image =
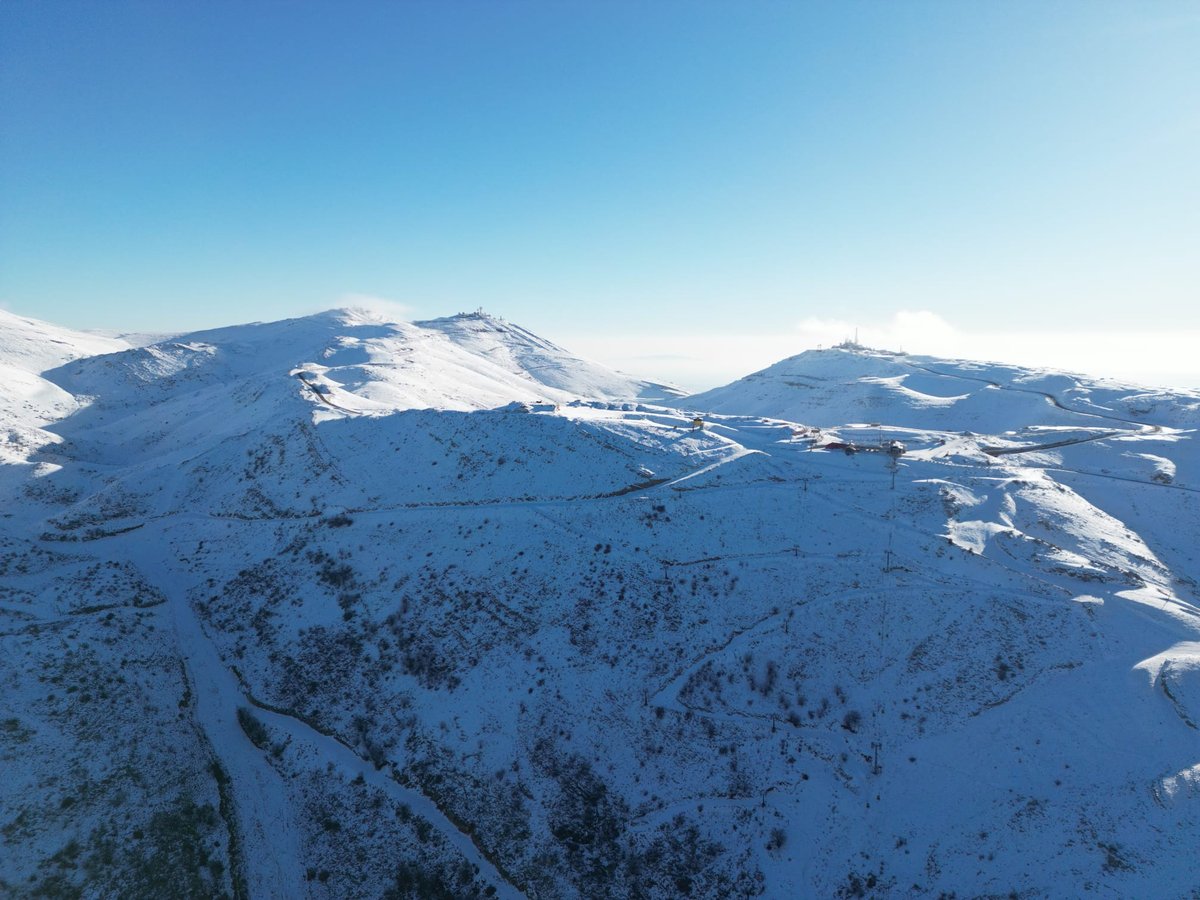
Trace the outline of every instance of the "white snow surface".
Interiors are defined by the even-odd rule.
[[[404,886],[418,896],[439,886],[458,896],[1082,896],[1188,897],[1200,890],[1194,854],[1200,835],[1200,480],[1196,442],[1200,394],[1131,387],[1053,372],[852,349],[807,352],[719,390],[680,399],[667,387],[612,373],[501,319],[478,314],[407,324],[340,309],[301,319],[212,330],[139,347],[44,358],[29,339],[38,381],[12,380],[24,397],[49,384],[43,443],[0,465],[0,637],[22,650],[0,660],[0,753],[22,761],[21,781],[0,782],[0,890],[111,870],[139,885],[146,868],[100,846],[141,847],[118,806],[31,795],[28,784],[122,787],[116,749],[104,743],[88,764],[62,711],[81,647],[133,681],[142,668],[112,630],[129,628],[163,649],[142,680],[153,685],[165,653],[189,686],[172,725],[135,735],[151,757],[192,736],[186,792],[213,807],[219,791],[198,758],[216,762],[228,786],[206,828],[226,831],[204,885],[250,896],[371,896]],[[53,686],[36,686],[26,673],[53,662]],[[73,840],[79,867],[60,865]]]
[[[129,344],[123,339],[70,330],[0,310],[0,463],[23,463],[35,449],[55,440],[42,427],[75,411],[84,401],[41,377],[42,373],[74,359],[127,348]]]
[[[649,401],[673,399],[684,395],[685,391],[672,385],[645,381],[618,373],[599,364],[580,359],[554,344],[516,325],[481,312],[415,323],[418,327],[441,333],[454,344],[513,373],[529,377],[548,387],[580,397],[612,399],[633,398]]]
[[[1156,391],[1142,387],[1046,370],[1032,370],[1001,364],[942,359],[854,347],[809,350],[725,386],[691,396],[680,402],[701,411],[772,416],[824,426],[886,419],[890,424],[994,434],[1025,426],[1070,425],[1105,426],[1108,422],[1185,427],[1194,426],[1200,416],[1200,392],[1192,390]]]

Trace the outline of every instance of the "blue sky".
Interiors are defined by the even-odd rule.
[[[425,318],[481,306],[594,356],[665,378],[684,356],[701,369],[729,336],[751,348],[720,361],[751,369],[849,327],[929,353],[965,346],[1013,362],[1040,339],[1048,349],[1085,331],[1110,348],[1087,369],[1199,384],[1200,305],[1200,5],[1189,3],[1025,3],[221,2],[12,2],[0,4],[0,304],[16,312],[82,328],[176,330],[301,314],[369,297]],[[1155,353],[1155,369],[1098,368],[1128,341],[1131,360],[1158,334],[1183,343]]]

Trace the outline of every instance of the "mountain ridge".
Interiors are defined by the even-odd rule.
[[[1195,395],[1135,391],[1056,373],[860,352],[795,357],[713,392],[656,402],[637,397],[653,383],[607,373],[500,319],[468,315],[407,325],[334,310],[302,320],[218,329],[56,365],[43,376],[79,403],[43,426],[56,439],[2,468],[6,516],[0,519],[0,675],[19,688],[0,699],[0,750],[13,772],[0,795],[5,891],[110,890],[168,883],[175,894],[593,897],[1055,895],[1092,891],[1181,897],[1198,888],[1191,854],[1200,828],[1200,566],[1196,558]]]

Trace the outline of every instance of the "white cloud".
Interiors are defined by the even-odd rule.
[[[406,322],[411,321],[415,313],[415,309],[408,304],[375,295],[359,293],[347,293],[340,296],[335,305],[339,308],[348,308],[365,309],[375,314],[395,321]]]
[[[849,321],[811,317],[801,320],[796,326],[796,337],[806,342],[806,347],[827,346],[856,338],[863,345],[888,349],[906,349],[917,342],[946,344],[956,335],[955,329],[945,320],[933,312],[901,310],[893,315],[890,320],[878,323],[865,322],[860,325]]]

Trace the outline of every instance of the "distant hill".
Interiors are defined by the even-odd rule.
[[[1165,391],[1047,370],[1036,370],[1001,364],[941,359],[860,348],[839,348],[806,351],[727,385],[686,398],[685,404],[713,412],[761,415],[826,425],[885,418],[892,424],[941,429],[970,429],[992,434],[1030,424],[1102,424],[1105,419],[1182,427],[1196,423],[1200,413],[1200,392],[1184,390]]]
[[[42,426],[66,415],[78,408],[78,399],[40,376],[42,372],[74,359],[126,348],[130,345],[124,340],[71,330],[0,310],[0,464],[21,463],[36,449],[54,440],[53,436],[42,430]]]

